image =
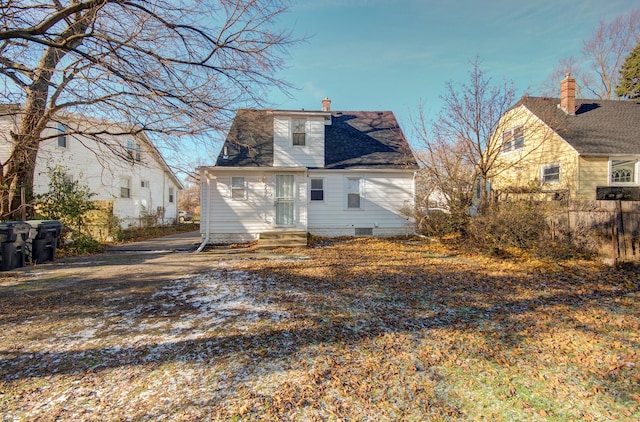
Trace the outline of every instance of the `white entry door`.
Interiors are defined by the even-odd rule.
[[[294,217],[294,175],[276,175],[275,204],[276,222],[276,226],[295,226]]]

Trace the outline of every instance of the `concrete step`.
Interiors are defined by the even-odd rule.
[[[257,247],[263,249],[269,249],[283,247],[303,247],[307,246],[307,233],[303,231],[268,231],[260,234],[258,241]]]

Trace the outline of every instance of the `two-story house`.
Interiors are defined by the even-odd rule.
[[[239,109],[215,165],[199,168],[201,184],[201,232],[207,243],[245,242],[255,240],[267,232],[292,230],[324,236],[386,236],[413,233],[413,223],[400,210],[414,207],[414,174],[418,167],[416,160],[393,113],[389,111],[330,111],[330,100],[324,98],[322,110],[315,111]]]
[[[52,122],[42,135],[36,162],[34,177],[34,194],[46,193],[49,188],[48,169],[61,165],[69,178],[87,186],[95,196],[91,199],[106,203],[124,227],[141,224],[145,216],[154,215],[161,224],[174,222],[177,217],[178,194],[183,186],[143,131],[136,133],[117,123],[75,115],[67,115],[58,118],[58,122]],[[5,105],[0,110],[0,161],[5,162],[13,150],[9,131],[16,127],[18,108]]]
[[[495,167],[501,170],[491,182],[492,190],[499,192],[537,191],[546,192],[550,198],[566,198],[588,200],[603,199],[603,192],[620,192],[627,196],[640,195],[640,101],[602,100],[598,99],[582,100],[575,98],[575,79],[568,73],[560,85],[560,98],[533,97],[525,96],[503,116],[493,141],[500,145],[500,154]]]

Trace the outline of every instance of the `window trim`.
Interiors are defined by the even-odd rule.
[[[344,199],[344,209],[350,211],[361,211],[365,209],[364,205],[365,203],[365,191],[364,187],[365,183],[365,178],[361,176],[345,176],[344,183],[345,192]],[[358,180],[359,207],[349,207],[349,195],[351,194],[349,191],[349,185],[351,180]]]
[[[323,177],[311,177],[309,183],[309,201],[314,203],[325,202],[325,178]],[[314,189],[313,186],[313,181],[315,180],[319,180],[322,184],[322,188],[320,189]],[[318,192],[318,191],[322,193],[322,199],[313,199],[313,192]]]
[[[130,161],[135,162],[140,162],[141,160],[141,144],[137,143],[130,139],[129,138],[126,142],[126,151],[128,157]]]
[[[608,161],[608,186],[638,186],[640,183],[639,176],[640,164],[640,160],[636,157],[610,157]],[[621,161],[619,162],[631,161],[635,162],[633,166],[633,170],[632,179],[630,182],[613,182],[613,165],[614,161]]]
[[[561,184],[562,178],[562,165],[558,162],[554,162],[556,163],[552,163],[546,164],[541,166],[540,171],[540,177],[541,185],[557,185]],[[557,175],[557,180],[553,180],[547,181],[545,177],[545,170],[551,169],[555,167],[559,168],[558,169]]]
[[[294,147],[303,147],[307,146],[307,140],[308,134],[307,136],[308,119],[304,118],[291,118],[291,145]],[[304,132],[295,131],[296,122],[304,122]],[[295,134],[303,134],[304,138],[302,139],[303,143],[295,143]]]
[[[175,195],[175,188],[171,186],[168,189],[168,202],[170,203],[174,203]]]
[[[124,199],[128,199],[131,198],[131,179],[128,177],[121,177],[120,180],[120,198]],[[126,196],[124,193],[126,189]]]
[[[525,129],[524,125],[519,125],[503,131],[501,137],[501,153],[506,154],[518,151],[523,149],[525,142],[524,137],[525,133]],[[515,133],[520,130],[522,133],[521,137],[515,138]],[[505,139],[508,134],[510,138],[509,142],[506,142]],[[504,148],[508,145],[508,148]]]
[[[68,128],[64,124],[60,123],[58,123],[57,129],[58,133],[57,140],[57,147],[63,149],[68,149],[68,137],[65,132],[68,132]],[[61,140],[62,142],[65,145],[61,145]],[[61,133],[65,133],[62,136]]]
[[[247,184],[245,176],[231,176],[230,181],[230,191],[229,195],[231,200],[238,201],[242,201],[247,199]],[[242,179],[242,187],[238,186],[234,187],[234,179]],[[242,197],[234,197],[234,191],[242,191]]]

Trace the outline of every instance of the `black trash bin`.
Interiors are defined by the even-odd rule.
[[[27,240],[30,234],[31,227],[28,223],[20,221],[9,221],[5,222],[0,222],[0,242],[1,270],[5,271],[25,266],[26,251],[25,249]]]
[[[28,243],[27,252],[28,259],[33,263],[40,263],[50,261],[54,261],[57,247],[57,239],[61,234],[63,225],[60,221],[54,220],[28,220],[27,223],[31,226],[30,235]]]

